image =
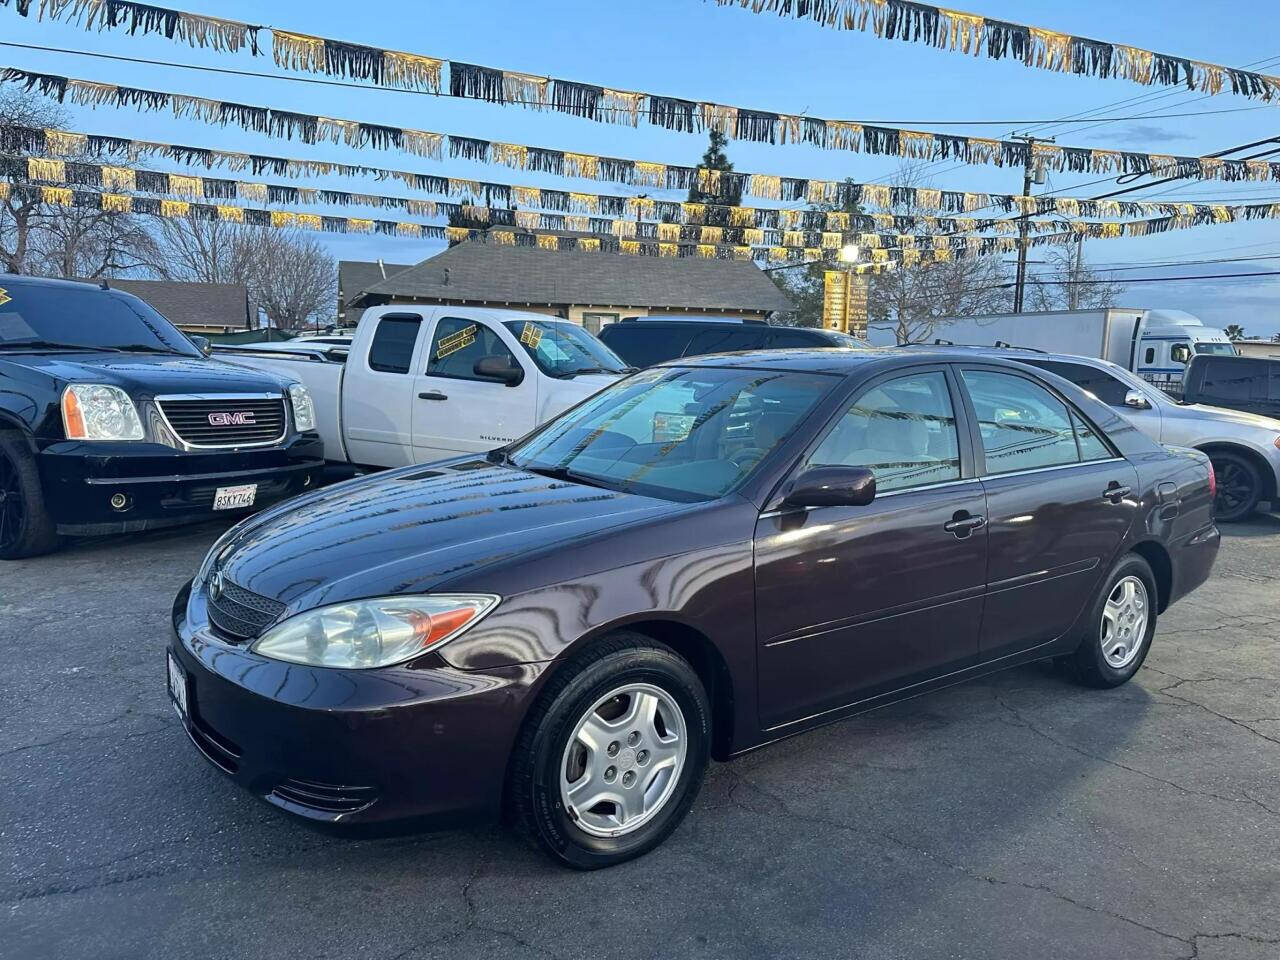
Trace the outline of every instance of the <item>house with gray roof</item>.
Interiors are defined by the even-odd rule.
[[[208,335],[248,329],[252,326],[248,292],[244,285],[237,284],[152,280],[118,279],[113,278],[107,281],[110,286],[139,297],[176,325],[187,332]]]
[[[704,258],[664,258],[464,241],[412,267],[397,270],[363,288],[348,300],[348,310],[388,304],[447,304],[515,308],[567,318],[596,333],[601,326],[628,316],[675,313],[766,319],[771,313],[789,310],[793,304],[753,262]]]
[[[366,289],[394,274],[410,268],[412,264],[387,263],[381,260],[368,262],[364,261],[340,261],[338,265],[338,285],[337,324],[340,327],[356,326],[364,308],[350,303]]]

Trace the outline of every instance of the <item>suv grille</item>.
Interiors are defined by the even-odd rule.
[[[286,427],[286,414],[283,397],[267,398],[159,399],[157,403],[163,415],[179,438],[191,445],[202,447],[232,447],[253,444],[270,444],[283,439]]]
[[[243,642],[258,637],[264,629],[276,620],[285,608],[285,603],[257,594],[229,581],[217,573],[209,582],[207,604],[210,623],[228,639],[234,642]],[[218,591],[213,589],[214,581],[221,582]]]

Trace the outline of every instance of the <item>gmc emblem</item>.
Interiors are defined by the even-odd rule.
[[[231,426],[254,425],[256,421],[252,412],[237,411],[235,412],[217,412],[208,414],[208,423],[213,426]]]

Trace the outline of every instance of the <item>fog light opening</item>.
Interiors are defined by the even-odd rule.
[[[133,502],[132,497],[125,493],[117,492],[110,497],[110,505],[112,509],[118,512],[124,512],[132,508]]]

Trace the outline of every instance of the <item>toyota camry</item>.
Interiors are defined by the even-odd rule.
[[[1143,664],[1164,609],[1207,579],[1220,542],[1213,520],[1214,478],[1205,454],[1157,445],[1074,384],[1015,361],[943,350],[740,353],[678,361],[625,378],[508,447],[367,476],[303,496],[241,522],[219,540],[175,602],[167,668],[170,695],[192,741],[208,760],[268,803],[314,821],[354,823],[506,812],[550,853],[576,868],[597,868],[638,856],[663,841],[689,812],[708,763],[911,695],[1031,661],[1053,659],[1080,682],[1100,689],[1126,683]]]

